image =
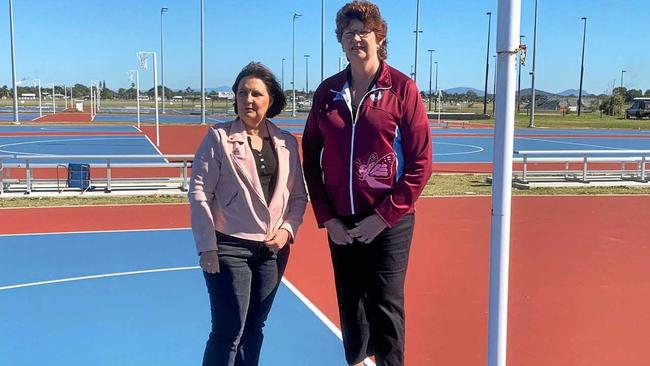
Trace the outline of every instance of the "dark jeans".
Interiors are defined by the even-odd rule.
[[[374,354],[378,366],[400,366],[404,364],[405,319],[404,312],[404,285],[408,262],[409,252],[414,226],[414,215],[410,214],[405,216],[392,227],[383,231],[370,243],[355,242],[348,245],[338,245],[329,240],[336,286],[346,360],[350,364],[355,364]],[[349,227],[353,227],[362,217],[341,219]]]
[[[208,290],[211,308],[212,328],[207,342],[203,360],[203,366],[249,366],[258,365],[259,357],[263,339],[263,329],[287,263],[291,247],[287,244],[276,255],[261,242],[249,241],[217,233],[218,250],[220,273],[210,274],[203,272]]]

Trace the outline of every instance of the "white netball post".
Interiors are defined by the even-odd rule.
[[[157,66],[156,53],[151,51],[144,52],[137,52],[137,59],[138,57],[140,67],[145,70],[148,68],[148,58],[151,54],[153,58],[153,66],[154,88],[155,112],[156,138],[156,146],[160,146],[159,125],[158,98],[157,81],[158,83],[157,72]]]
[[[33,81],[33,85],[38,87],[39,103],[39,117],[42,117],[42,99],[41,80],[39,79],[34,79]]]
[[[521,0],[498,0],[497,39],[497,64],[498,70],[497,93],[495,116],[495,135],[493,165],[492,202],[490,249],[490,271],[488,325],[488,366],[506,366],[509,266],[512,170],[513,152],[517,55],[519,51],[519,44],[521,9]]]
[[[93,86],[93,81],[91,80],[90,84],[89,93],[90,103],[90,107],[91,121],[94,120],[94,105]]]
[[[52,98],[52,113],[55,114],[56,112],[55,94],[55,84],[53,83],[51,83],[52,91],[51,100]]]
[[[101,107],[101,92],[103,88],[101,80],[95,80],[95,110],[95,115],[100,111]]]
[[[140,106],[139,85],[139,71],[137,70],[128,70],[127,73],[130,82],[133,83],[135,82],[136,92],[137,117],[137,126],[139,130],[141,121],[140,116]]]

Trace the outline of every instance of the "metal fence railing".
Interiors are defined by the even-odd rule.
[[[72,164],[84,163],[90,167],[89,189],[102,189],[106,192],[110,192],[116,189],[124,190],[171,189],[187,190],[189,183],[189,173],[194,155],[186,154],[170,154],[168,155],[0,155],[0,193],[22,191],[27,195],[35,190],[51,191],[56,189],[60,192],[64,190],[72,190],[68,185],[68,167]],[[116,176],[114,172],[122,169],[137,169],[138,173],[134,176]],[[63,167],[65,174],[58,174]],[[52,170],[56,170],[56,174],[51,174]]]
[[[527,184],[533,182],[546,181],[569,181],[587,183],[595,181],[605,182],[610,181],[630,180],[644,183],[648,183],[647,162],[650,150],[520,150],[515,152],[514,163],[520,164],[521,170],[513,170],[513,182]]]

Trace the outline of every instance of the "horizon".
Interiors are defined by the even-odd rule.
[[[170,8],[164,16],[164,50],[165,86],[173,90],[200,89],[199,46],[199,5],[178,0],[133,3],[123,0],[115,0],[111,5],[77,0],[69,0],[65,7],[47,2],[14,2],[14,26],[16,50],[17,81],[24,80],[27,87],[33,78],[40,78],[44,85],[54,82],[58,85],[77,83],[87,85],[91,79],[105,80],[107,87],[113,90],[130,87],[125,71],[138,68],[135,52],[160,49],[160,7]],[[536,90],[560,92],[579,88],[579,78],[582,35],[581,15],[588,18],[586,40],[584,90],[594,94],[607,94],[612,88],[620,86],[621,70],[625,70],[624,86],[629,89],[650,90],[650,73],[645,72],[650,64],[650,53],[635,52],[634,45],[644,30],[642,22],[626,15],[644,4],[639,0],[616,4],[617,11],[612,11],[611,2],[579,0],[568,3],[557,0],[550,0],[539,3],[536,66]],[[205,9],[206,89],[230,85],[241,68],[252,59],[262,61],[281,79],[281,59],[285,57],[285,90],[291,86],[291,16],[295,10],[303,15],[296,20],[296,90],[303,90],[305,85],[305,54],[309,54],[309,89],[313,90],[320,82],[320,1],[297,4],[287,1],[239,3],[233,0],[226,0],[218,4],[207,2]],[[435,2],[431,0],[422,0],[421,4],[417,83],[421,91],[429,91],[429,49],[435,49],[432,60],[439,63],[439,90],[461,87],[483,91],[488,19],[484,12],[492,11],[490,54],[495,53],[497,20],[496,1]],[[389,64],[408,75],[414,62],[415,0],[410,4],[376,0],[389,27]],[[347,1],[325,1],[325,78],[338,71],[338,58],[343,55],[334,35],[334,13]],[[528,47],[526,65],[522,67],[521,90],[529,88],[532,53],[533,0],[523,0],[521,26]],[[11,86],[10,57],[0,58],[0,85]],[[141,72],[141,89],[150,89],[153,84],[150,70]],[[0,6],[0,27],[8,28],[8,6]],[[487,93],[491,93],[494,74],[494,60],[491,56]],[[0,39],[0,49],[10,50],[8,34]],[[612,24],[626,25],[612,32]],[[101,14],[101,19],[87,14]],[[73,9],[79,16],[71,16]]]

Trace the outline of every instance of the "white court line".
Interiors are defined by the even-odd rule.
[[[432,156],[438,156],[461,155],[462,155],[474,153],[479,153],[485,150],[485,149],[479,146],[472,145],[466,144],[451,143],[441,142],[432,142],[433,145],[450,145],[457,146],[474,148],[476,150],[463,152],[443,153],[435,153],[435,149]]]
[[[215,118],[210,117],[207,117],[205,118],[211,120],[222,123],[224,122],[228,122],[226,120],[222,120]]]
[[[572,145],[580,146],[593,147],[601,148],[611,150],[626,150],[625,148],[621,148],[608,146],[605,146],[590,144],[571,142],[558,141],[539,138],[517,137],[514,138],[518,139],[522,139],[547,142],[559,144]]]
[[[158,153],[159,155],[163,155],[162,153],[154,143],[149,139],[148,135],[144,134],[144,136]],[[170,163],[169,162],[165,157],[164,160],[166,163]]]
[[[294,295],[304,303],[307,308],[311,310],[342,342],[342,334],[341,330],[302,293],[288,280],[283,276],[282,281],[291,291]],[[368,358],[363,361],[368,366],[376,366],[374,362]]]
[[[133,140],[141,138],[138,136],[135,137],[117,137],[95,138],[81,138],[59,139],[42,140],[28,141],[19,142],[15,143],[11,143],[0,145],[0,152],[12,154],[27,155],[41,156],[46,155],[52,155],[50,154],[34,153],[17,151],[5,150],[1,148],[10,146],[27,145],[31,144],[46,143],[56,142],[85,141],[114,140]]]
[[[14,285],[0,287],[0,291],[8,290],[12,289],[30,287],[62,283],[94,279],[115,277],[151,273],[169,272],[176,271],[199,269],[199,266],[193,266],[189,267],[183,267],[169,268],[146,270],[135,271],[94,275],[54,280],[37,282]]]

